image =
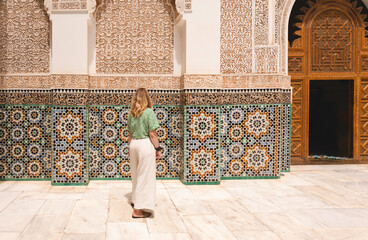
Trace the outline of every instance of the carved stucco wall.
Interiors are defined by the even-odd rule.
[[[174,40],[173,42],[174,18],[174,10],[170,0],[107,0],[98,10],[96,16],[97,25],[96,26],[97,37],[96,46],[96,65],[97,73],[104,74],[172,74],[174,66],[173,59]]]
[[[276,18],[275,29],[276,29],[275,33],[276,39],[279,39],[280,49],[280,72],[287,74],[288,74],[288,24],[291,11],[293,6],[295,2],[295,0],[276,0],[276,8],[279,9],[277,13]]]
[[[252,6],[252,1],[222,0],[221,3],[221,71],[223,74],[246,73],[252,72],[252,49],[253,45],[252,36],[252,25],[253,21]]]
[[[21,73],[49,73],[50,51],[50,41],[49,43],[50,27],[48,17],[40,1],[34,0],[25,0],[21,1],[15,0],[7,0],[3,1],[0,1],[0,74]]]
[[[270,41],[269,31],[270,27],[269,20],[270,11],[274,11],[274,7],[269,4],[270,0],[255,0],[251,1],[247,0],[240,1],[236,0],[221,0],[221,74],[233,74],[270,73],[274,74],[279,73],[279,45]]]
[[[159,86],[166,88],[177,88],[183,85],[182,80],[187,81],[186,87],[230,88],[245,87],[288,87],[290,81],[283,76],[287,75],[287,26],[290,11],[295,0],[274,0],[274,7],[269,0],[255,0],[249,1],[221,0],[221,73],[225,74],[224,78],[215,76],[217,84],[213,85],[213,76],[208,74],[208,79],[199,85],[196,76],[194,85],[189,81],[190,77],[175,78],[175,85],[162,84],[165,80],[161,77]],[[98,10],[96,14],[97,20],[97,74],[115,74],[119,75],[143,73],[148,74],[173,74],[173,21],[175,13],[172,7],[174,0],[106,0]],[[0,43],[0,73],[49,73],[49,23],[40,1],[30,0],[16,4],[14,0],[1,1]],[[269,13],[275,11],[275,20],[274,33],[270,33],[270,22]],[[234,81],[240,78],[236,75],[248,75],[246,83]],[[58,0],[53,3],[81,2],[85,0]],[[1,85],[7,88],[13,88],[14,84],[2,81]],[[273,84],[269,84],[270,79],[265,74],[275,74]],[[20,21],[31,14],[32,21]],[[95,2],[91,0],[86,2],[89,9]],[[20,42],[13,40],[20,37],[28,40]],[[51,88],[53,84],[50,79],[47,84]],[[113,86],[106,86],[104,81],[103,88],[113,88]],[[19,8],[20,4],[26,4],[27,7]],[[27,84],[31,89],[36,87],[31,84]],[[15,27],[22,30],[18,32],[14,31]],[[42,80],[37,86],[45,85]],[[17,43],[20,48],[13,49]],[[205,73],[200,79],[206,79]],[[183,0],[184,4],[191,1]],[[8,12],[12,8],[12,15]],[[254,75],[259,74],[264,77]],[[96,84],[87,84],[91,86]]]

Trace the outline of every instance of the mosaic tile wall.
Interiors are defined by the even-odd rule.
[[[53,151],[52,182],[54,185],[77,184],[88,184],[88,152],[87,154],[88,140],[87,130],[88,126],[87,121],[88,109],[85,107],[54,106],[52,110],[52,121],[53,125],[52,134],[52,153]]]
[[[280,113],[283,107],[279,105],[245,105],[241,106],[221,106],[221,178],[232,178],[241,177],[245,178],[258,177],[279,177],[279,164],[281,161],[281,156],[280,147],[282,142],[280,125]]]
[[[280,171],[288,171],[290,167],[289,139],[290,135],[290,90],[245,90],[195,90],[151,90],[150,94],[154,102],[163,105],[155,105],[154,109],[161,127],[157,130],[164,157],[157,161],[157,178],[180,179],[186,184],[218,184],[223,178],[276,178],[280,176]],[[0,91],[0,143],[0,180],[23,179],[51,179],[53,185],[73,185],[88,184],[89,179],[130,179],[130,166],[127,151],[127,116],[133,91],[129,90],[72,90],[19,90]],[[31,101],[39,105],[30,105]]]
[[[89,109],[89,137],[90,141],[89,148],[89,155],[90,159],[89,166],[90,179],[130,179],[131,175],[129,158],[128,153],[128,144],[127,118],[130,106],[91,106]],[[161,147],[163,148],[163,157],[156,161],[157,166],[157,170],[156,174],[158,178],[178,178],[182,155],[182,144],[183,140],[182,129],[182,114],[179,106],[155,106],[154,110],[159,121],[160,127],[157,132]]]
[[[220,108],[216,106],[185,106],[184,115],[184,140],[184,167],[183,182],[188,184],[192,183],[192,184],[204,182],[209,183],[219,183],[220,179],[219,158],[219,146],[220,140],[219,129],[220,123],[219,119],[220,115]]]
[[[35,106],[15,105],[10,106],[5,105],[0,105],[0,180],[13,179],[51,179],[51,173],[51,107],[44,105]]]

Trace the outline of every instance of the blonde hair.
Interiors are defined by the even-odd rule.
[[[138,88],[132,98],[131,108],[129,114],[135,118],[140,116],[146,108],[152,108],[153,104],[148,92],[145,88]]]

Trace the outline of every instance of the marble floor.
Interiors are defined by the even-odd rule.
[[[227,180],[216,186],[201,185],[197,186],[186,186],[176,180],[157,180],[157,205],[154,218],[142,219],[131,219],[131,208],[128,203],[131,193],[131,181],[91,181],[88,186],[69,187],[59,186],[51,186],[50,182],[36,181],[10,181],[0,182],[0,240],[23,239],[74,239],[78,240],[111,239],[115,240],[126,239],[155,239],[159,240],[172,239],[178,240],[191,239],[254,239],[258,240],[289,239],[293,240],[308,239],[338,240],[343,239],[368,239],[368,165],[332,165],[322,166],[315,165],[311,166],[292,166],[291,173],[283,173],[282,179],[272,180]]]

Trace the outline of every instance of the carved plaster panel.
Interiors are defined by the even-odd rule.
[[[61,89],[88,89],[89,87],[89,77],[88,75],[84,75],[70,74],[71,75],[65,74],[53,74],[55,75],[51,75],[50,82],[50,88]]]
[[[251,89],[264,88],[282,88],[286,89],[290,87],[290,77],[281,75],[236,75],[232,76],[212,75],[201,75],[195,74],[182,77],[178,76],[97,76],[62,74],[54,74],[52,75],[46,75],[0,76],[0,89],[16,90],[17,89],[36,89],[40,90],[59,89],[83,89],[106,90],[116,90],[127,89],[133,90],[142,87],[149,89],[169,89],[173,90],[188,89],[227,89],[229,88],[240,89],[253,88]]]
[[[97,73],[108,74],[168,74],[173,73],[173,50],[174,10],[170,0],[108,0],[105,4],[98,8],[96,16],[96,29],[97,33],[96,56]]]
[[[222,78],[224,78],[220,75],[200,75],[194,74],[196,75],[185,75],[184,78],[184,89],[207,88],[222,88]]]
[[[286,2],[286,0],[276,0],[275,5],[275,43],[280,43],[281,35],[281,26],[282,16]]]
[[[255,0],[255,26],[254,37],[255,45],[268,45],[268,30],[269,26],[268,21],[268,0]]]
[[[16,76],[8,75],[6,76],[0,76],[0,89],[47,89],[51,88],[49,83],[50,77],[49,75],[29,76]]]
[[[268,46],[266,47],[255,47],[255,69],[256,73],[277,73],[278,71],[278,59],[279,57],[278,46]]]
[[[83,10],[87,10],[87,0],[52,0],[52,11],[68,11]]]
[[[182,77],[172,76],[90,76],[90,84],[89,82],[90,89],[136,89],[142,87],[149,89],[183,89],[182,81]]]
[[[10,75],[0,76],[0,89],[38,89],[42,90],[55,89],[89,89],[89,75],[67,74],[54,74],[52,75]]]
[[[287,74],[288,60],[288,28],[289,16],[292,8],[295,2],[295,0],[277,0],[280,1],[284,1],[283,7],[281,13],[280,22],[279,27],[280,25],[280,32],[279,30],[280,36],[280,72],[286,74]],[[276,28],[277,30],[277,26],[276,24]]]
[[[50,51],[50,44],[49,40],[50,30],[50,26],[46,12],[45,11],[41,2],[33,0],[24,0],[20,1],[14,0],[8,0],[4,1],[0,1],[0,73],[49,73]]]
[[[290,87],[290,76],[278,75],[245,75],[241,76],[224,76],[223,79],[223,83],[222,87],[225,88],[249,88],[253,89],[262,88],[276,88],[289,89]]]
[[[252,72],[252,1],[225,0],[221,0],[221,71],[223,74],[246,73]]]

